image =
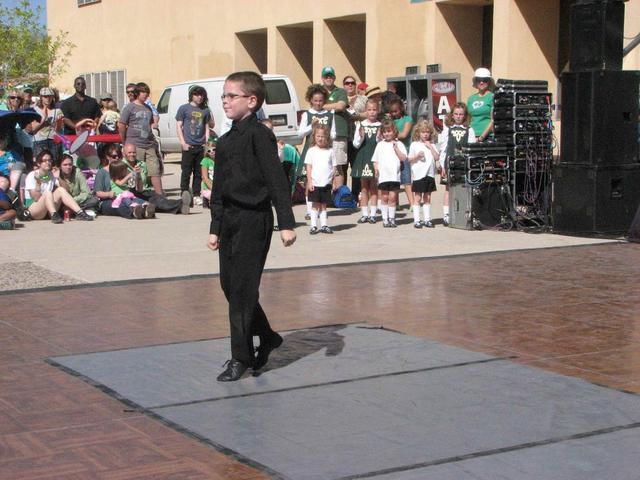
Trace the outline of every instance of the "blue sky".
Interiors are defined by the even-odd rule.
[[[34,6],[41,6],[43,10],[42,11],[42,17],[40,18],[40,22],[45,25],[46,21],[46,0],[29,0],[29,3]],[[19,0],[0,0],[1,5],[7,7],[13,7],[17,4]]]

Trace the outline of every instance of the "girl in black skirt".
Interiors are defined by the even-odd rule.
[[[410,146],[408,158],[411,165],[412,185],[412,190],[414,197],[413,209],[414,223],[414,228],[421,228],[424,226],[430,228],[434,228],[431,218],[431,192],[436,191],[435,174],[436,169],[435,167],[440,155],[432,141],[435,136],[435,130],[432,124],[425,120],[420,120],[415,127],[413,135],[413,141]],[[421,202],[423,203],[422,208],[424,221],[420,221],[420,214]]]

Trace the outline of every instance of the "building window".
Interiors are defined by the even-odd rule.
[[[80,7],[82,6],[101,2],[101,0],[77,0],[77,4],[79,8]]]
[[[98,98],[102,94],[107,92],[113,94],[113,100],[115,100],[119,109],[123,107],[127,101],[125,92],[126,82],[125,70],[119,70],[117,71],[107,71],[95,73],[87,73],[79,75],[85,79],[87,87],[86,93],[94,98]]]

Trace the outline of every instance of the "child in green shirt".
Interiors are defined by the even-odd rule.
[[[203,199],[203,208],[209,208],[210,206],[211,192],[213,184],[213,180],[215,164],[215,156],[217,140],[217,137],[210,137],[205,148],[205,157],[200,161],[202,179],[201,188],[201,195]]]

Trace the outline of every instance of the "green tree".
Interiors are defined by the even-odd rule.
[[[47,31],[46,26],[39,23],[38,19],[41,15],[42,7],[32,7],[27,0],[21,0],[16,7],[10,8],[0,4],[0,65],[2,77],[2,82],[5,86],[9,80],[27,81],[31,79],[48,75],[50,80],[65,72],[68,66],[68,58],[75,46],[68,38],[68,32],[60,31],[53,36]]]

